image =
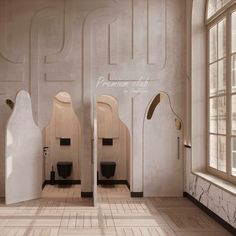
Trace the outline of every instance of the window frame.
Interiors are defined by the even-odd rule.
[[[206,164],[208,172],[221,178],[236,184],[236,176],[232,176],[232,160],[233,162],[232,153],[232,137],[236,137],[236,135],[233,135],[231,130],[232,114],[231,104],[232,100],[232,95],[236,93],[233,93],[231,84],[232,80],[232,55],[236,55],[236,53],[232,53],[232,17],[231,17],[234,12],[236,12],[236,2],[235,0],[228,3],[208,19],[208,5],[209,1],[207,1],[206,8],[206,31],[207,29],[206,38],[207,45],[206,48],[207,75],[206,86],[207,90],[206,91],[207,107],[206,105],[207,113],[206,111],[207,137],[207,157]],[[226,62],[226,93],[222,96],[226,96],[226,135],[222,135],[226,137],[226,172],[216,169],[210,166],[210,103],[210,98],[213,97],[219,98],[223,95],[216,94],[215,96],[210,96],[210,65],[217,63],[225,57],[218,59],[212,63],[210,60],[210,29],[215,26],[225,18],[226,20],[226,54],[225,58]],[[217,131],[216,135],[217,139],[217,163],[218,161],[218,138],[220,135],[218,132],[218,122],[217,124]],[[217,67],[217,90],[218,88],[218,65]],[[217,42],[218,40],[218,25],[217,27]],[[218,111],[218,103],[217,101],[217,113]],[[217,44],[217,51],[218,49],[218,42]]]
[[[232,0],[230,1],[221,8],[215,12],[212,16],[208,17],[208,12],[209,0],[207,0],[205,12],[205,24],[207,25],[214,20],[219,17],[222,13],[226,12],[230,7],[231,9],[231,5],[232,7],[236,2],[235,0]]]

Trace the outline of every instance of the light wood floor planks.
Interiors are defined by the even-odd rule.
[[[226,236],[230,234],[203,212],[194,205],[188,199],[182,198],[131,198],[128,190],[125,185],[117,185],[112,187],[102,186],[98,186],[98,203],[96,207],[92,207],[92,199],[80,199],[80,186],[76,185],[69,188],[60,188],[48,185],[44,189],[42,199],[6,206],[1,200],[0,209],[0,236],[84,236],[100,235],[104,236],[187,236]]]

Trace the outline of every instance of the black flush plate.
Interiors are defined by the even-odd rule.
[[[70,146],[71,144],[71,139],[69,138],[60,138],[60,146]]]
[[[113,144],[113,139],[111,138],[103,138],[102,141],[102,145],[107,146],[105,145],[109,146],[112,146]]]

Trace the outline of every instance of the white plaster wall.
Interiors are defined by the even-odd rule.
[[[53,166],[56,173],[56,179],[59,179],[57,168],[57,162],[62,161],[71,161],[73,164],[71,176],[68,178],[75,180],[80,180],[80,172],[81,167],[80,162],[80,152],[81,147],[80,140],[80,126],[79,121],[77,116],[74,112],[73,107],[71,101],[66,102],[62,102],[55,98],[54,101],[53,111],[50,123],[45,130],[45,141],[44,146],[48,147],[48,153],[45,159],[45,179],[48,180],[50,179],[50,172]],[[60,146],[60,138],[71,138],[71,146]]]
[[[130,151],[129,153],[130,148],[128,145],[130,144],[129,137],[129,132],[127,128],[123,122],[119,118],[118,112],[119,108],[118,102],[112,96],[103,95],[98,97],[97,102],[97,116],[98,138],[97,145],[98,157],[98,161],[97,166],[99,173],[99,179],[106,179],[101,173],[100,162],[105,161],[116,161],[116,166],[115,175],[110,179],[119,180],[130,180],[129,171],[130,173],[130,167],[129,163],[130,157]],[[102,146],[102,138],[113,138],[113,146]]]
[[[146,108],[151,97],[158,91],[166,91],[173,102],[173,106],[180,117],[184,118],[185,68],[185,0],[123,0],[119,1],[105,0],[60,0],[56,1],[52,0],[0,0],[0,93],[4,92],[8,96],[14,96],[18,90],[23,88],[29,92],[32,98],[33,111],[35,120],[41,129],[49,123],[52,113],[54,95],[62,90],[71,94],[74,108],[81,122],[81,136],[82,143],[81,164],[81,171],[82,191],[88,192],[92,190],[92,164],[91,151],[93,120],[91,111],[92,95],[111,94],[119,100],[119,116],[128,128],[131,136],[131,191],[138,192],[143,192],[143,157],[142,143],[143,139],[143,120]],[[125,82],[124,87],[118,84],[111,86],[97,83],[101,75],[105,82]],[[143,87],[139,82],[140,78],[148,81]],[[151,132],[158,133],[158,129],[154,127]]]
[[[167,96],[165,94],[164,97],[158,105],[155,110],[151,120],[147,120],[145,116],[144,127],[145,136],[144,149],[144,196],[183,196],[183,141],[183,130],[177,130],[174,120],[178,118],[171,109],[171,105]],[[157,132],[151,132],[154,128]]]
[[[17,95],[14,109],[7,124],[6,140],[5,171],[6,174],[5,179],[5,202],[8,204],[40,198],[42,191],[42,164],[43,160],[42,153],[42,135],[40,129],[35,124],[32,113],[31,100],[29,94],[25,91],[21,90]]]

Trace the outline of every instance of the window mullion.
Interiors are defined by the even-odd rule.
[[[219,54],[219,25],[217,22],[216,33],[216,55],[217,61],[216,68],[217,84],[217,123],[216,121],[217,127],[217,170],[219,170],[219,67],[218,69],[219,65],[219,59],[218,61]]]
[[[231,157],[231,109],[231,33],[232,35],[231,28],[231,15],[229,12],[226,17],[226,169],[227,175],[230,179],[232,166]]]

